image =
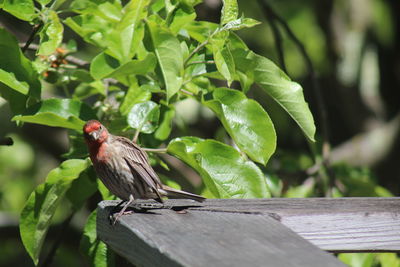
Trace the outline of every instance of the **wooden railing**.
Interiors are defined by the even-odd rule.
[[[187,200],[169,200],[163,205],[150,201],[141,201],[133,208],[137,211],[131,215],[123,215],[116,225],[110,225],[108,216],[117,201],[104,201],[99,204],[98,210],[97,227],[98,237],[119,254],[137,266],[325,266],[346,266],[328,252],[400,252],[400,198],[323,198],[291,199],[273,198],[269,199],[210,199],[201,204]]]

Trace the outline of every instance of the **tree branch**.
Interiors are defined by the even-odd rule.
[[[43,21],[42,21],[38,24],[34,25],[31,33],[27,41],[21,50],[24,54],[25,52],[28,48],[34,39],[37,33],[41,28],[43,25]]]
[[[258,2],[266,13],[271,15],[272,19],[278,21],[286,32],[291,40],[295,43],[299,50],[306,63],[312,84],[313,94],[315,95],[317,102],[317,108],[319,112],[320,116],[319,120],[321,124],[321,133],[323,141],[323,145],[322,154],[324,161],[328,159],[329,154],[330,150],[329,137],[329,131],[327,121],[327,113],[325,108],[314,68],[310,57],[301,41],[297,37],[283,18],[278,15],[267,2],[266,0],[259,0]]]

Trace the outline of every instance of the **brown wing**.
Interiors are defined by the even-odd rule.
[[[124,137],[116,136],[112,136],[124,147],[119,151],[123,154],[121,155],[130,167],[132,171],[138,173],[143,180],[149,187],[153,189],[154,193],[156,193],[159,198],[159,201],[162,202],[160,194],[158,191],[158,188],[162,188],[162,184],[158,176],[153,169],[149,163],[148,158],[146,152],[140,149],[140,147],[128,139]]]

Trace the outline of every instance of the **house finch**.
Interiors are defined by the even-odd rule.
[[[136,199],[153,199],[163,204],[162,197],[181,198],[187,198],[202,202],[205,198],[200,196],[172,188],[162,184],[159,178],[149,163],[147,155],[140,147],[125,137],[115,136],[109,133],[107,129],[99,122],[95,120],[90,120],[83,127],[84,138],[87,144],[91,160],[98,177],[111,192],[122,200],[117,207],[123,203],[127,202],[115,218],[114,223],[122,216],[128,206]]]

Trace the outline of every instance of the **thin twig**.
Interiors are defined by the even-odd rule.
[[[260,4],[266,12],[272,16],[272,18],[279,22],[287,33],[289,37],[295,44],[297,46],[305,61],[309,72],[312,83],[313,94],[315,95],[317,102],[317,108],[319,112],[320,116],[321,129],[321,133],[323,141],[323,145],[322,154],[324,162],[328,161],[330,151],[329,136],[329,131],[327,121],[327,112],[323,103],[323,99],[320,90],[315,71],[310,57],[301,41],[297,37],[283,18],[279,16],[265,0],[259,2]]]
[[[88,67],[90,63],[86,61],[75,57],[70,55],[66,56],[65,59],[69,62],[82,67]]]
[[[193,65],[196,64],[215,64],[215,61],[213,60],[209,60],[207,61],[193,61],[188,63],[187,66]]]
[[[323,99],[317,79],[317,76],[312,63],[311,59],[302,43],[290,28],[286,21],[276,13],[266,0],[258,0],[259,3],[266,13],[270,15],[272,20],[277,20],[283,28],[290,38],[298,48],[306,63],[310,78],[312,91],[316,99],[320,125],[321,126],[322,148],[322,158],[314,153],[315,155],[316,165],[321,167],[318,172],[322,181],[321,185],[323,186],[324,191],[327,196],[331,196],[331,191],[329,188],[335,182],[335,175],[329,165],[330,150],[329,135],[329,130],[327,118],[327,112],[325,108]],[[311,150],[315,152],[315,145],[310,143]]]
[[[140,133],[140,129],[137,129],[132,140],[134,143],[137,143],[137,139],[138,139]]]
[[[195,95],[191,92],[181,88],[180,90],[181,92],[190,96],[194,96]]]
[[[61,243],[62,240],[66,232],[66,228],[67,228],[74,215],[74,213],[73,213],[67,217],[62,224],[61,227],[60,231],[58,236],[54,242],[52,247],[50,251],[46,257],[41,265],[41,267],[45,267],[50,266],[52,262],[56,252]]]
[[[204,47],[208,44],[209,40],[208,37],[207,39],[195,48],[189,55],[184,62],[184,66],[185,68],[188,64],[188,61],[198,52]]]
[[[78,58],[70,55],[69,55],[64,58],[68,61],[68,62],[76,65],[82,67],[88,67],[90,63],[89,62]],[[28,47],[25,48],[28,50],[35,50],[39,49],[39,46],[40,45],[31,43]],[[25,44],[21,44],[20,42],[19,46],[21,47],[25,47]]]
[[[143,150],[147,152],[158,153],[165,153],[167,152],[167,148],[140,148]]]
[[[34,25],[31,33],[27,41],[23,47],[22,50],[23,53],[25,53],[25,52],[28,48],[34,39],[37,33],[41,28],[43,25],[43,21],[42,21],[38,24]]]
[[[275,43],[278,55],[279,63],[280,61],[280,66],[285,73],[287,73],[287,69],[286,67],[283,49],[282,38],[281,34],[278,27],[275,22],[273,15],[270,14],[270,9],[265,9],[266,17],[271,27],[272,32],[274,36]],[[263,6],[263,2],[262,0],[258,0],[259,4]]]

